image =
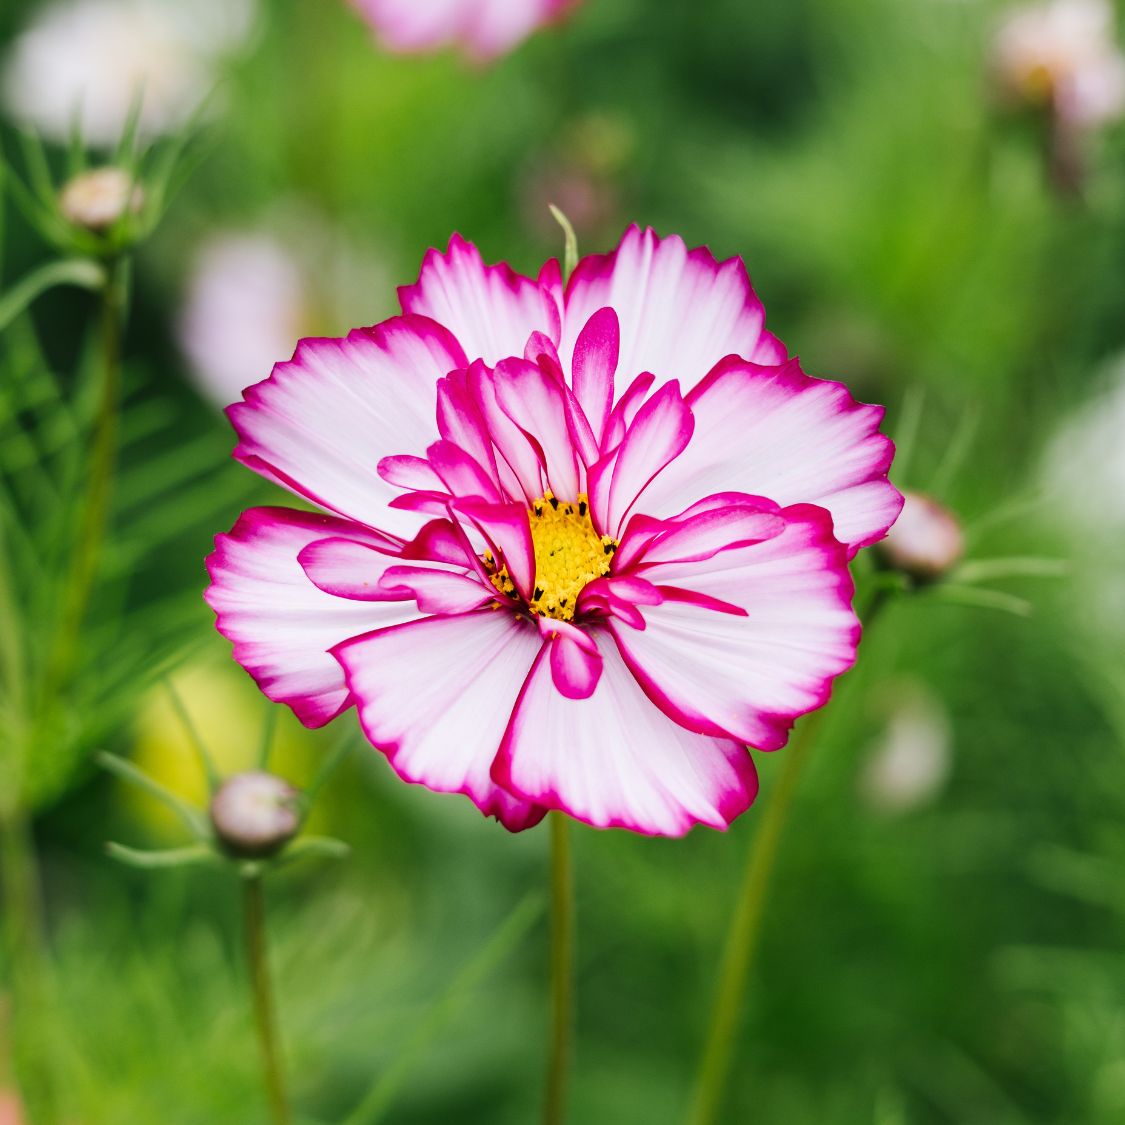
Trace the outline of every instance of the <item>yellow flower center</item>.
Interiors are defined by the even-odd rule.
[[[535,586],[529,608],[532,613],[562,620],[570,620],[574,617],[575,603],[583,588],[590,582],[608,573],[618,544],[611,536],[598,536],[590,517],[588,497],[581,493],[574,503],[561,502],[549,491],[528,511],[535,562]],[[506,567],[502,567],[489,577],[496,588],[509,596],[516,592]],[[491,569],[493,561],[489,552],[484,559]]]

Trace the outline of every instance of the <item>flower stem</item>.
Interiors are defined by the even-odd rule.
[[[688,1119],[689,1125],[712,1125],[718,1118],[727,1081],[747,984],[760,939],[764,909],[780,842],[805,761],[826,711],[822,709],[804,720],[789,743],[776,786],[751,845],[744,875],[723,953],[708,1035],[699,1067]],[[883,584],[873,583],[858,611],[867,635],[876,618],[888,603],[893,592]]]
[[[256,1022],[262,1061],[264,1085],[274,1125],[290,1125],[291,1118],[285,1091],[275,1005],[270,978],[267,956],[265,905],[261,874],[252,874],[242,878],[243,887],[246,948]]]
[[[53,1125],[59,1119],[47,1022],[50,1013],[48,971],[43,951],[39,876],[29,822],[23,810],[16,804],[0,812],[0,875],[3,893],[4,948],[13,1003],[13,1053],[17,1076],[29,1121],[37,1125]]]
[[[100,352],[97,408],[90,450],[84,509],[72,555],[73,561],[52,654],[47,668],[42,703],[47,708],[53,707],[57,693],[66,682],[72,670],[109,520],[109,511],[117,454],[120,405],[122,393],[122,344],[128,300],[128,262],[120,258],[105,262],[100,317]]]
[[[723,954],[708,1036],[697,1077],[695,1092],[688,1120],[691,1125],[711,1125],[716,1121],[727,1079],[747,981],[759,940],[767,893],[781,837],[816,723],[815,716],[804,724],[785,751],[781,773],[752,844]]]
[[[551,838],[551,884],[550,1033],[544,1119],[545,1125],[562,1125],[565,1118],[574,1011],[574,950],[575,944],[574,887],[568,822],[562,813],[552,811],[549,815]]]

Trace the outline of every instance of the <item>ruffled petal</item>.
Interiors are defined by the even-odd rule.
[[[426,253],[417,283],[398,289],[403,312],[429,317],[446,327],[456,338],[470,361],[480,359],[492,368],[502,359],[521,356],[532,332],[542,332],[557,344],[560,334],[559,307],[548,287],[516,273],[505,263],[486,266],[476,246],[454,234],[444,254],[432,249]]]
[[[685,404],[675,380],[664,385],[640,409],[620,446],[591,469],[588,480],[590,500],[596,524],[603,533],[618,537],[623,523],[640,496],[658,474],[686,448],[691,438],[694,423],[691,412]]]
[[[659,516],[679,511],[700,495],[733,489],[768,497],[783,505],[811,502],[832,512],[836,537],[854,551],[882,538],[901,510],[902,496],[886,477],[894,454],[893,442],[879,431],[884,409],[857,403],[842,384],[812,378],[802,373],[796,361],[780,367],[764,367],[732,358],[724,361],[686,399],[696,422],[691,443],[645,492],[644,511]]]
[[[740,258],[719,263],[706,248],[689,249],[678,235],[662,239],[652,230],[634,226],[628,229],[617,249],[610,254],[583,258],[567,285],[560,355],[566,365],[574,359],[577,341],[590,316],[607,305],[615,310],[620,322],[620,357],[617,369],[618,393],[640,372],[653,372],[659,381],[677,377],[687,389],[695,385],[723,356],[736,355],[748,358],[754,355],[763,332],[765,313]]]
[[[303,339],[291,361],[277,364],[269,378],[244,391],[244,401],[230,406],[227,413],[239,437],[234,456],[266,477],[325,508],[374,527],[404,535],[412,534],[418,525],[415,516],[386,508],[398,490],[378,474],[379,461],[390,452],[421,452],[433,441],[435,390],[438,379],[466,362],[456,342],[442,326],[420,317],[400,317],[372,328],[354,331],[344,339]]]
[[[722,830],[751,804],[757,791],[757,779],[749,751],[735,742],[692,733],[673,723],[650,702],[619,657],[611,640],[603,634],[595,636],[603,661],[603,674],[588,699],[567,699],[554,685],[548,650],[544,649],[527,679],[493,767],[494,780],[535,803],[558,809],[596,827],[622,827],[646,834],[680,836],[699,822]]]
[[[535,627],[505,611],[484,611],[459,616],[433,617],[351,640],[334,650],[355,699],[361,725],[370,743],[383,752],[402,779],[441,792],[457,792],[467,794],[486,815],[494,815],[512,831],[532,825],[542,818],[543,810],[510,795],[490,780],[490,768],[521,687],[543,643]]]
[[[531,443],[542,466],[544,479],[558,497],[572,501],[577,497],[579,486],[576,453],[567,423],[567,413],[563,386],[539,367],[524,360],[508,360],[498,365],[493,380],[499,405]]]
[[[218,630],[234,644],[234,656],[271,700],[289,705],[305,726],[322,726],[351,704],[342,672],[328,650],[339,642],[375,629],[418,617],[413,601],[356,601],[326,593],[309,580],[297,557],[312,543],[329,538],[355,543],[376,582],[383,568],[397,562],[395,555],[378,551],[387,541],[348,521],[280,508],[256,508],[243,513],[230,533],[216,537],[216,549],[206,562],[212,582],[204,597],[216,614]]]
[[[668,596],[658,605],[643,609],[647,626],[642,632],[609,624],[624,659],[652,699],[671,718],[691,730],[714,735],[726,735],[765,751],[783,746],[795,718],[826,703],[833,678],[853,664],[861,627],[850,605],[853,591],[844,548],[834,539],[829,514],[809,505],[780,510],[786,530],[762,542],[718,553],[704,561],[665,563],[645,569],[642,574],[664,592],[677,586],[723,603],[725,610],[682,596]]]
[[[573,359],[572,379],[574,394],[582,408],[596,438],[601,439],[614,401],[615,375],[618,367],[620,347],[620,327],[616,312],[611,308],[602,308],[594,313],[583,327],[577,338]]]

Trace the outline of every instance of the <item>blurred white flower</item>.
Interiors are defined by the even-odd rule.
[[[219,62],[246,42],[254,22],[257,0],[59,0],[41,9],[33,23],[16,38],[3,64],[2,95],[7,112],[22,125],[59,140],[68,137],[76,118],[88,143],[99,148],[116,142],[138,93],[143,97],[138,127],[148,137],[178,128],[199,106],[213,87]]]
[[[882,734],[872,749],[861,774],[860,791],[872,806],[884,812],[905,813],[925,803],[936,795],[947,781],[952,765],[952,739],[950,723],[944,705],[920,682],[897,686],[895,703]]]
[[[192,262],[177,326],[177,336],[199,390],[220,408],[240,399],[243,389],[267,377],[275,363],[290,358],[300,338],[337,333],[348,325],[375,323],[386,313],[373,297],[387,289],[385,273],[376,254],[356,248],[355,241],[300,205],[284,204],[256,229],[216,231],[202,242]],[[271,233],[276,230],[287,232],[283,238]]]
[[[1071,414],[1058,429],[1046,451],[1042,471],[1044,490],[1053,502],[1054,516],[1072,530],[1081,532],[1080,542],[1091,538],[1108,538],[1120,543],[1125,521],[1125,419],[1125,362],[1118,362],[1109,380],[1095,397]]]
[[[1077,126],[1097,125],[1125,114],[1125,57],[1115,42],[1114,11],[1109,0],[1049,0],[1045,3],[1014,9],[998,29],[994,45],[993,66],[999,88],[1009,100],[1049,105],[1062,121]]]
[[[244,388],[266,377],[275,363],[291,355],[307,321],[304,285],[298,263],[279,241],[264,233],[219,233],[204,243],[197,255],[178,325],[178,337],[202,392],[220,407],[239,399]]]

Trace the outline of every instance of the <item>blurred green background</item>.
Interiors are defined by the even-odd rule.
[[[569,210],[585,252],[608,250],[631,220],[746,259],[773,328],[814,374],[845,380],[862,399],[887,403],[892,434],[911,415],[920,422],[898,485],[930,491],[965,519],[971,559],[1030,554],[1070,560],[1069,578],[1003,583],[1035,607],[1027,618],[923,595],[894,602],[869,635],[823,726],[783,844],[724,1121],[787,1125],[1108,1125],[1125,1121],[1125,485],[1113,388],[1125,375],[1125,130],[1088,137],[1083,197],[1061,199],[1048,183],[1035,125],[1000,112],[986,82],[989,37],[1002,6],[971,0],[592,0],[494,65],[387,55],[344,2],[277,0],[257,12],[254,31],[231,56],[190,177],[155,236],[140,249],[126,350],[132,409],[160,417],[163,427],[127,446],[120,506],[144,514],[128,600],[145,603],[178,592],[191,651],[177,684],[226,769],[251,762],[266,709],[199,599],[210,542],[248,502],[286,502],[225,458],[234,440],[199,374],[249,322],[207,320],[225,301],[198,297],[201,255],[220,238],[249,239],[278,290],[261,330],[285,359],[298,335],[339,333],[389,316],[427,249],[458,230],[496,258],[531,272],[562,248],[545,203]],[[463,801],[407,787],[361,743],[325,793],[316,826],[353,844],[346,862],[295,866],[268,883],[284,1038],[301,1121],[340,1122],[393,1067],[405,1066],[382,1121],[522,1125],[537,1118],[544,1052],[546,936],[542,914],[518,941],[498,929],[546,880],[546,831],[510,836]],[[154,805],[95,772],[87,756],[95,744],[130,756],[197,799],[204,786],[176,717],[158,691],[140,696],[43,771],[37,823],[58,986],[53,1036],[75,1125],[264,1121],[238,938],[236,885],[220,872],[141,874],[104,858],[104,840],[167,846],[180,838]],[[578,830],[579,1008],[572,1122],[648,1125],[682,1120],[736,885],[781,759],[758,755],[764,796],[726,835],[699,829],[682,842]],[[61,290],[37,303],[32,320],[64,382],[87,330],[93,302]],[[279,769],[300,785],[355,720],[351,715],[316,735],[283,718]],[[49,254],[8,203],[3,276],[7,285]],[[0,12],[0,51],[41,7],[8,0]],[[499,959],[481,981],[456,983],[484,948]],[[18,167],[16,128],[7,120],[0,141]]]

